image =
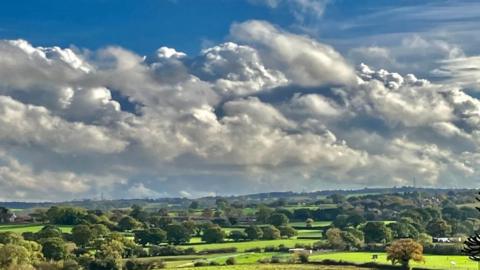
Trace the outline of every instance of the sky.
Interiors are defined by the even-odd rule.
[[[305,191],[413,185],[444,188],[479,187],[480,147],[480,17],[478,1],[300,0],[130,0],[20,1],[3,3],[0,16],[0,201],[54,201],[105,198],[123,198],[196,197],[216,195],[230,195],[274,191]]]

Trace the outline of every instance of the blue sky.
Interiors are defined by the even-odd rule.
[[[398,17],[408,10],[419,11],[433,7],[449,6],[455,1],[399,1],[377,0],[373,1],[341,0],[328,1],[323,15],[306,13],[304,22],[296,22],[290,6],[286,4],[279,4],[274,8],[250,1],[234,0],[207,0],[203,1],[185,0],[151,0],[139,1],[117,0],[105,0],[93,1],[89,0],[69,1],[56,0],[46,1],[34,1],[18,0],[4,3],[0,12],[0,36],[8,39],[23,38],[37,44],[66,46],[73,45],[86,48],[95,49],[109,45],[118,45],[143,54],[148,54],[160,46],[174,47],[192,54],[198,53],[201,48],[210,42],[219,42],[225,39],[232,23],[245,21],[250,19],[265,20],[287,29],[312,28],[305,31],[321,39],[334,40],[340,44],[345,40],[366,36],[429,31],[437,24],[450,18],[419,18],[402,21]],[[347,41],[348,46],[353,46]]]
[[[54,200],[96,198],[102,193],[111,198],[134,198],[175,196],[196,197],[208,195],[290,190],[296,191],[341,188],[383,187],[410,185],[415,178],[418,185],[433,187],[477,187],[480,174],[480,39],[478,1],[229,0],[52,1],[7,1],[0,11],[0,187],[0,200]]]

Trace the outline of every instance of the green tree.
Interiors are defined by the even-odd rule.
[[[203,232],[201,239],[207,243],[219,243],[224,241],[225,236],[225,232],[218,226],[214,226],[211,226],[205,230]]]
[[[365,242],[368,243],[385,243],[389,242],[392,238],[392,234],[390,229],[383,223],[385,222],[367,222],[363,230],[365,235]]]
[[[282,226],[278,227],[279,230],[282,237],[285,237],[290,238],[295,236],[298,235],[297,229],[296,231],[293,227],[286,225],[288,226]]]
[[[23,237],[13,232],[1,232],[0,235],[0,244],[19,244],[22,240],[23,242]]]
[[[387,260],[391,261],[393,265],[394,264],[398,263],[402,265],[402,268],[407,269],[411,269],[409,264],[411,260],[418,262],[424,262],[423,253],[423,246],[411,239],[401,239],[395,241],[386,249],[387,253]]]
[[[13,215],[13,214],[9,209],[4,207],[0,207],[0,223],[9,223],[11,218]]]
[[[61,260],[65,258],[67,254],[67,251],[65,243],[62,238],[47,238],[41,240],[42,248],[42,252],[45,258],[49,260],[54,260],[56,261]]]
[[[288,217],[285,214],[281,213],[273,213],[268,219],[268,223],[276,227],[283,226],[287,225],[289,221]]]
[[[255,240],[263,238],[263,232],[261,228],[255,225],[251,225],[245,229],[245,233],[247,234],[247,238],[251,240]]]
[[[123,231],[127,231],[136,229],[136,228],[140,227],[140,223],[137,220],[130,216],[124,216],[119,220],[118,225],[119,229]]]
[[[261,224],[265,224],[268,223],[268,220],[270,216],[273,212],[273,209],[270,208],[263,205],[259,205],[258,209],[255,214],[257,222]]]
[[[54,225],[45,225],[40,231],[36,233],[35,237],[38,239],[53,238],[62,238],[62,232],[60,228]]]
[[[182,225],[180,224],[171,224],[166,227],[167,237],[167,241],[172,244],[179,244],[188,243],[190,240],[191,236],[189,230]]]
[[[306,227],[309,228],[313,227],[314,223],[314,220],[311,218],[307,218],[305,222],[306,222]]]
[[[267,240],[271,240],[280,239],[281,237],[280,231],[274,226],[272,225],[268,225],[270,226],[266,226],[262,227],[263,237],[263,239]]]
[[[135,241],[140,244],[143,245],[151,244],[154,245],[158,245],[166,241],[167,237],[167,233],[163,230],[159,228],[149,228],[151,229],[141,230],[135,231]]]
[[[19,245],[11,244],[4,245],[0,245],[0,269],[21,269],[21,266],[31,266],[31,258],[28,250],[24,247]]]
[[[441,219],[435,219],[428,223],[426,228],[428,233],[434,237],[445,237],[451,234],[452,228],[445,220]]]
[[[236,242],[241,241],[247,239],[248,236],[247,235],[245,232],[238,230],[234,230],[232,231],[231,231],[228,237],[234,241]]]
[[[90,243],[93,239],[94,238],[94,234],[88,225],[77,225],[72,228],[72,241],[76,244],[80,246],[84,247]]]

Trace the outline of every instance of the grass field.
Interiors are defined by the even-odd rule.
[[[425,263],[412,263],[412,266],[416,267],[415,266],[433,269],[478,270],[478,263],[474,262],[470,260],[465,256],[453,255],[424,255],[425,259]],[[315,254],[310,257],[310,261],[320,261],[325,259],[338,260],[359,263],[372,262],[372,255],[377,254],[379,258],[375,262],[386,264],[390,263],[386,259],[386,253],[353,252],[335,252],[333,253]]]
[[[307,244],[311,244],[319,240],[311,239],[283,239],[279,240],[266,240],[258,241],[236,242],[230,242],[210,244],[200,244],[186,245],[182,245],[182,247],[192,247],[199,251],[207,249],[215,249],[231,247],[237,247],[238,252],[242,252],[248,249],[257,248],[264,248],[268,246],[273,246],[277,247],[282,244],[288,247],[294,247],[296,243]]]
[[[342,269],[351,270],[359,269],[355,267],[343,266],[322,266],[308,265],[286,264],[256,264],[254,265],[245,265],[223,266],[201,267],[183,268],[181,269],[190,270],[196,270],[200,269],[205,270],[224,270],[222,269],[229,270],[344,270]],[[367,268],[363,268],[361,269],[368,270]]]
[[[16,224],[12,225],[0,225],[0,232],[9,232],[7,231],[14,232],[20,234],[24,233],[25,232],[32,232],[34,233],[39,231],[46,225],[42,224]],[[72,228],[72,226],[58,225],[59,228],[65,233],[70,233]]]
[[[332,222],[330,221],[315,221],[313,224],[314,227],[322,227],[331,225]],[[289,225],[295,227],[306,227],[306,223],[304,222],[290,222]]]

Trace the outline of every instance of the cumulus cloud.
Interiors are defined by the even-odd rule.
[[[281,71],[294,83],[303,86],[318,86],[328,84],[348,84],[354,81],[354,71],[344,58],[330,46],[320,43],[308,37],[294,34],[286,32],[266,22],[260,21],[250,21],[232,26],[231,30],[231,36],[238,41],[246,43],[259,48],[265,64]]]
[[[251,21],[233,25],[230,36],[233,40],[201,51],[198,55],[190,56],[173,48],[161,47],[151,56],[145,57],[120,47],[109,47],[90,52],[54,47],[36,47],[23,40],[0,42],[0,184],[0,200],[21,199],[33,200],[93,197],[104,191],[108,197],[198,196],[208,194],[225,194],[272,190],[296,190],[379,185],[384,186],[409,184],[414,177],[421,185],[464,185],[475,182],[479,167],[478,161],[480,138],[480,101],[456,84],[441,84],[418,78],[412,74],[403,74],[364,65],[353,66],[331,47],[306,36],[292,34],[266,22]],[[54,198],[46,194],[52,191],[58,195]]]

